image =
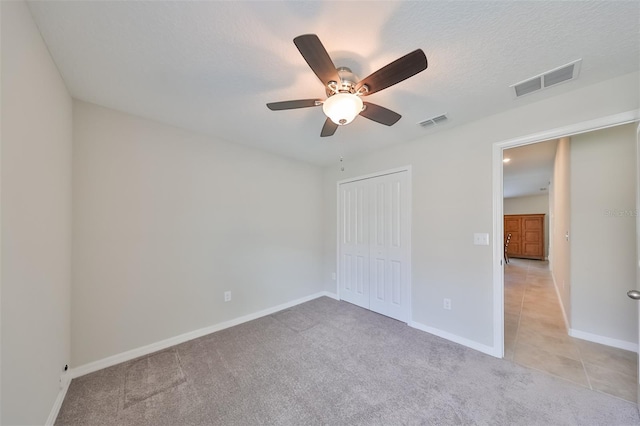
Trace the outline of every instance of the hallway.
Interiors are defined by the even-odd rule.
[[[591,389],[616,396],[629,401],[636,402],[637,388],[637,353],[569,337],[548,265],[549,262],[523,259],[510,259],[510,263],[505,266],[504,282],[505,292],[504,298],[505,302],[505,359],[535,369],[560,377]]]

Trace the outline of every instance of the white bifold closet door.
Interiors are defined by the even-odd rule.
[[[376,312],[405,322],[409,321],[410,299],[409,295],[410,255],[409,224],[410,217],[409,204],[410,199],[407,170],[380,176],[339,184],[339,295],[341,299]]]

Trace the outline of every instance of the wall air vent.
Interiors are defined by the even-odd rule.
[[[446,113],[441,115],[437,116],[421,121],[417,123],[419,126],[427,128],[442,123],[448,119]]]
[[[514,89],[515,97],[520,97],[530,93],[545,89],[558,84],[572,80],[578,77],[579,72],[582,59],[577,60],[569,63],[512,85],[508,86]]]

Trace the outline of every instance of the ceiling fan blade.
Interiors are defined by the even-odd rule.
[[[306,34],[294,38],[294,42],[300,52],[310,67],[325,86],[331,81],[340,82],[340,78],[335,66],[332,61],[326,50],[319,39],[316,34]]]
[[[267,106],[269,109],[274,111],[281,110],[285,110],[310,107],[318,106],[322,104],[322,99],[305,99],[303,100],[296,100],[268,103]]]
[[[334,134],[338,127],[338,125],[333,122],[330,118],[327,118],[323,126],[321,133],[321,137],[324,137],[331,136]]]
[[[361,94],[369,95],[398,83],[420,72],[427,68],[427,57],[421,49],[418,49],[394,61],[365,78],[360,81],[356,86],[356,91],[366,84],[368,91]]]
[[[360,112],[360,115],[371,120],[385,125],[390,126],[396,123],[401,117],[401,115],[393,111],[375,104],[367,102],[363,102],[365,106],[364,110]]]

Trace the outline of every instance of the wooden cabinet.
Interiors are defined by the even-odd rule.
[[[544,214],[526,214],[524,215],[504,215],[504,235],[511,233],[511,237],[507,251],[508,257],[545,260],[544,229]]]

